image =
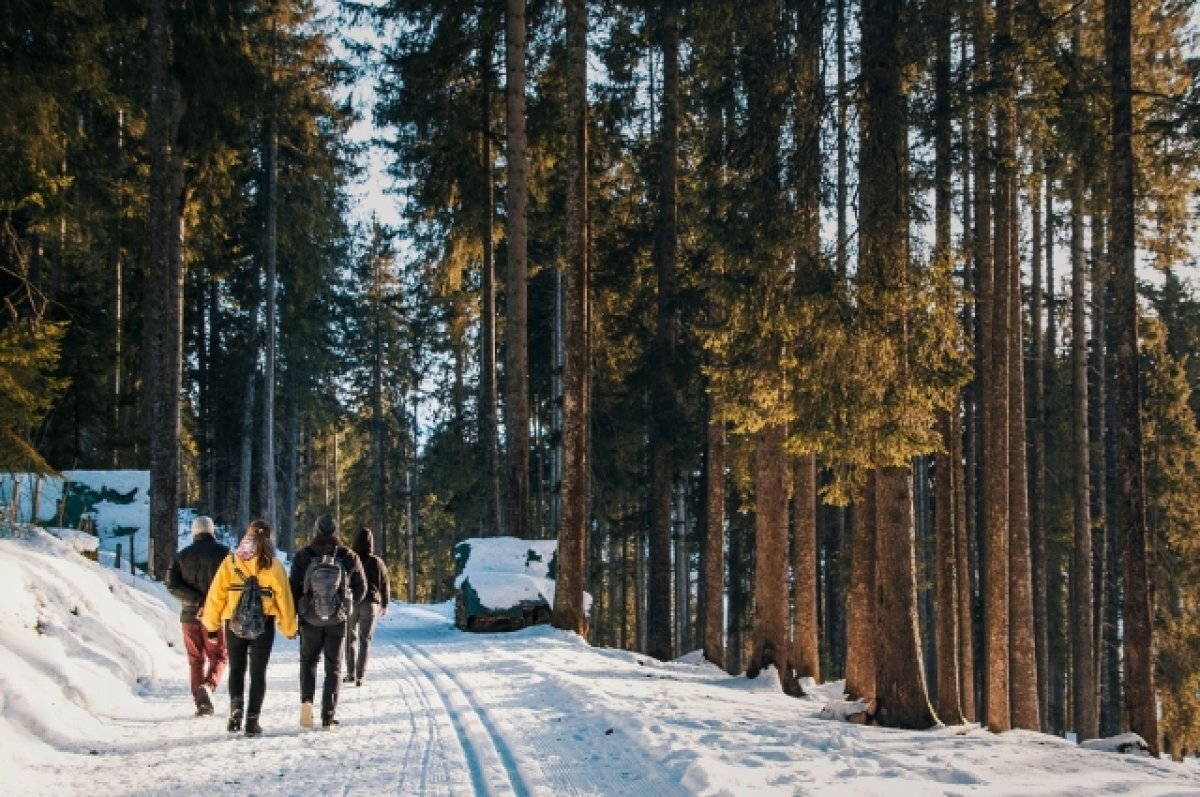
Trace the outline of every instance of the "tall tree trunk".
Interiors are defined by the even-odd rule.
[[[480,333],[481,358],[479,423],[484,465],[485,514],[483,534],[487,536],[504,534],[501,513],[497,368],[496,357],[496,292],[494,246],[494,223],[495,191],[493,172],[491,105],[493,81],[492,70],[492,24],[489,4],[485,2],[481,23],[484,37],[480,52],[481,76],[481,184],[482,188],[481,233],[483,251],[482,264],[481,328]]]
[[[371,292],[373,337],[371,359],[372,366],[371,387],[372,409],[371,432],[372,497],[370,518],[373,526],[372,532],[380,544],[378,549],[386,553],[386,473],[387,465],[385,453],[386,441],[386,421],[384,413],[384,338],[385,312],[383,301],[384,270],[387,262],[382,252],[377,247],[373,253],[372,273],[373,287]],[[458,410],[459,405],[456,400],[454,409]]]
[[[278,143],[278,114],[275,102],[276,21],[272,20],[271,41],[270,107],[268,111],[266,239],[265,244],[265,290],[264,369],[263,374],[261,474],[262,478],[262,518],[273,526],[277,524],[276,507],[275,407],[275,380],[277,341],[277,285]]]
[[[1046,357],[1043,322],[1044,291],[1043,278],[1043,264],[1042,177],[1035,175],[1031,187],[1029,201],[1031,216],[1030,370],[1031,382],[1029,393],[1032,413],[1028,437],[1030,458],[1029,499],[1029,515],[1034,633],[1036,649],[1036,666],[1040,712],[1040,730],[1048,732],[1047,716],[1050,699],[1049,650],[1048,646],[1045,521],[1046,469],[1045,463],[1046,439],[1045,377]],[[1040,153],[1034,152],[1034,164],[1042,164]]]
[[[781,254],[771,237],[779,234],[779,220],[784,211],[781,146],[785,121],[783,76],[787,63],[782,56],[782,2],[774,0],[747,7],[746,42],[739,57],[740,77],[745,87],[747,111],[741,142],[746,164],[746,203],[754,228],[751,257],[757,261],[754,290],[760,301],[769,301],[790,259]],[[768,666],[775,665],[785,692],[799,691],[787,662],[790,654],[787,569],[788,551],[786,425],[780,420],[765,417],[762,428],[755,434],[755,559],[753,647],[746,674],[752,678]],[[785,378],[779,365],[783,344],[777,331],[764,325],[755,332],[761,378],[783,390]]]
[[[964,337],[970,342],[977,366],[963,394],[963,420],[955,439],[960,451],[956,461],[963,462],[962,499],[956,516],[956,551],[958,560],[959,644],[960,696],[966,721],[976,721],[978,655],[982,648],[976,639],[981,623],[975,623],[977,591],[977,560],[981,505],[978,472],[980,457],[981,420],[980,411],[982,350],[978,309],[976,302],[967,302],[963,312]],[[978,177],[974,169],[981,168],[978,156],[973,154],[977,132],[973,129],[973,103],[963,102],[961,121],[961,164],[963,248],[967,255],[964,271],[964,289],[968,295],[979,295],[979,261],[974,235],[976,220],[973,176]],[[960,45],[961,80],[965,85],[969,80],[968,37],[963,36]]]
[[[242,428],[239,476],[239,485],[237,511],[237,533],[240,534],[248,528],[250,517],[250,506],[253,459],[253,425],[254,421],[256,373],[251,363],[243,397]]]
[[[885,295],[909,284],[909,215],[908,204],[907,101],[901,81],[903,61],[899,44],[905,0],[864,0],[862,7],[862,109],[860,171],[860,290]],[[878,652],[874,662],[879,723],[892,727],[927,728],[936,722],[927,694],[917,621],[912,467],[885,466],[876,471],[876,552],[875,606],[887,608],[892,620],[876,623]],[[886,333],[903,341],[909,334],[908,320],[901,311],[884,319]]]
[[[1072,337],[1071,351],[1073,395],[1074,511],[1074,553],[1071,578],[1072,618],[1072,641],[1074,729],[1080,741],[1098,736],[1096,664],[1094,641],[1092,575],[1092,548],[1090,502],[1090,459],[1088,425],[1088,398],[1086,306],[1086,270],[1083,235],[1083,175],[1077,167],[1071,179]]]
[[[797,107],[794,112],[796,251],[796,273],[802,300],[809,294],[828,295],[834,277],[825,266],[821,258],[820,217],[822,178],[821,124],[824,99],[821,59],[824,7],[824,0],[791,0],[796,43],[794,76]],[[820,680],[820,630],[818,620],[820,604],[816,489],[817,479],[815,452],[805,452],[793,460],[794,579],[795,587],[791,657],[796,674]]]
[[[416,540],[418,533],[418,514],[416,493],[417,443],[414,429],[410,435],[408,460],[405,464],[407,527],[406,543],[407,577],[407,601],[414,604],[417,600],[416,583],[417,566],[416,561]]]
[[[729,536],[729,592],[726,671],[735,675],[743,671],[745,646],[744,619],[749,600],[746,569],[749,544],[751,540],[749,531],[736,515],[731,520]]]
[[[1105,627],[1110,620],[1115,623],[1116,617],[1106,618],[1106,595],[1115,587],[1108,566],[1108,530],[1111,525],[1108,509],[1107,487],[1109,472],[1107,443],[1110,438],[1107,414],[1109,372],[1106,338],[1106,295],[1107,269],[1105,263],[1105,205],[1107,201],[1102,181],[1092,187],[1090,272],[1091,300],[1089,366],[1089,450],[1091,454],[1091,494],[1093,621],[1093,639],[1096,659],[1095,670],[1099,695],[1099,733],[1105,736],[1106,718],[1111,723],[1113,718],[1107,717],[1105,709],[1112,683],[1106,679],[1104,637]]]
[[[519,538],[527,538],[530,532],[529,489],[529,385],[527,312],[527,144],[525,110],[526,70],[526,33],[525,0],[506,0],[506,120],[507,140],[506,155],[508,174],[507,207],[506,344],[506,382],[505,423],[508,463],[507,467],[508,533]]]
[[[219,434],[215,402],[215,397],[221,394],[223,368],[217,367],[219,353],[223,352],[219,321],[220,317],[217,282],[210,279],[207,284],[208,298],[206,305],[209,331],[207,341],[209,349],[207,358],[208,370],[206,374],[207,400],[204,407],[205,427],[205,446],[207,453],[208,498],[207,511],[214,516],[226,514],[220,510],[223,504],[219,487],[223,482],[219,477],[225,476],[219,465],[218,444],[224,440]]]
[[[835,0],[836,96],[836,150],[835,203],[836,221],[834,270],[840,283],[845,283],[848,269],[848,140],[846,66],[846,0]],[[831,526],[826,555],[826,602],[829,662],[836,674],[844,675],[844,663],[846,659],[847,631],[846,603],[848,588],[845,563],[850,507],[842,506],[837,509],[837,521]]]
[[[174,116],[179,98],[168,74],[172,50],[166,0],[153,0],[150,7],[148,56],[150,73],[150,102],[147,145],[150,159],[150,204],[148,224],[148,257],[144,303],[143,382],[145,390],[145,418],[150,460],[150,540],[147,569],[154,578],[165,578],[177,549],[178,523],[180,404],[182,377],[183,226],[184,180],[182,159],[175,146]]]
[[[996,171],[995,210],[990,206],[988,164],[991,157],[988,144],[988,112],[985,100],[981,100],[975,124],[977,166],[975,196],[977,266],[979,277],[979,298],[982,387],[982,434],[981,465],[982,479],[981,572],[983,597],[984,655],[983,721],[991,731],[1000,732],[1011,728],[1009,687],[1008,544],[1008,441],[1007,352],[1009,239],[1006,213],[1009,184],[1000,170]],[[987,64],[990,58],[986,0],[981,1],[974,34],[976,64]],[[1008,129],[1005,103],[997,102],[995,110],[997,131]],[[1004,65],[996,63],[991,79],[1005,78]],[[993,217],[995,224],[994,254],[992,234]]]
[[[793,506],[794,529],[793,552],[793,574],[795,589],[793,619],[791,633],[793,644],[790,659],[796,675],[800,677],[810,677],[820,684],[820,662],[818,618],[819,594],[817,550],[816,495],[816,459],[814,454],[805,454],[793,459]]]
[[[787,568],[787,462],[784,446],[786,430],[782,424],[770,424],[755,436],[755,532],[756,562],[754,588],[754,633],[753,652],[747,667],[747,676],[753,678],[769,666],[775,666],[785,691],[794,692],[796,687],[788,666],[790,647],[788,619]]]
[[[957,408],[939,413],[939,424],[944,450],[935,454],[934,469],[936,591],[935,630],[937,715],[947,724],[960,724],[963,720],[959,687],[958,593],[956,516],[962,461],[953,457],[955,446],[953,417],[959,415]],[[934,89],[935,218],[934,262],[939,265],[949,264],[951,256],[952,153],[950,92],[951,14],[949,5],[944,4],[934,9],[935,39]]]
[[[848,198],[848,123],[847,118],[848,94],[846,62],[846,0],[836,0],[835,12],[837,72],[837,154],[836,198],[837,229],[835,265],[838,276],[844,279],[847,275],[848,255],[848,225],[847,220]]]
[[[911,468],[887,467],[879,470],[876,477],[877,531],[877,577],[875,582],[876,606],[888,608],[889,620],[876,623],[879,654],[876,658],[877,720],[884,726],[923,729],[931,727],[938,721],[929,702],[920,648],[915,599],[915,548]]]
[[[675,352],[674,292],[678,243],[677,222],[677,186],[679,131],[679,20],[676,6],[666,3],[658,32],[663,54],[658,202],[654,249],[657,283],[656,324],[652,355],[651,415],[653,419],[650,434],[651,461],[650,512],[651,526],[649,543],[648,654],[664,660],[672,657],[671,586],[672,493],[674,482],[674,442],[677,411],[673,376]]]
[[[563,445],[564,456],[562,525],[558,531],[558,565],[553,612],[553,626],[586,636],[588,631],[584,600],[586,572],[585,562],[588,545],[588,490],[589,416],[588,387],[590,370],[587,231],[588,226],[587,167],[588,144],[587,127],[587,5],[585,0],[566,0],[567,54],[567,99],[566,118],[568,134],[567,170],[565,351]]]
[[[1132,143],[1132,29],[1130,0],[1109,0],[1107,18],[1112,108],[1111,210],[1112,224],[1110,250],[1114,296],[1114,334],[1116,345],[1115,404],[1117,420],[1117,508],[1124,581],[1125,703],[1130,730],[1142,736],[1156,758],[1159,747],[1154,681],[1153,622],[1148,566],[1142,429],[1140,408],[1141,384],[1138,359],[1135,212],[1134,200],[1136,164]]]
[[[958,413],[951,411],[950,416],[950,428],[951,462],[956,463],[953,478],[955,483],[954,518],[954,533],[955,567],[957,579],[957,664],[959,675],[959,695],[962,719],[967,722],[974,722],[976,717],[975,694],[974,624],[972,618],[972,600],[970,538],[968,529],[966,492],[961,464],[964,460],[963,441],[963,429]]]
[[[1010,426],[1009,430],[1010,452],[1009,504],[1010,526],[1010,685],[1012,704],[1012,722],[1014,727],[1030,730],[1041,730],[1041,724],[1033,586],[1031,538],[1029,524],[1024,372],[1023,353],[1023,326],[1021,307],[1020,269],[1014,264],[1009,302],[1011,315],[1009,327],[1011,356],[1009,366]]]
[[[704,654],[706,659],[722,668],[726,666],[725,636],[723,627],[725,602],[724,583],[725,558],[724,554],[725,500],[726,487],[725,470],[725,422],[722,416],[720,398],[709,392],[706,401],[705,494],[704,535],[702,545],[702,561],[701,586],[703,613],[702,621]]]
[[[674,552],[675,604],[674,631],[675,649],[682,652],[691,651],[690,618],[691,597],[690,592],[690,558],[688,552],[687,527],[687,479],[682,475],[678,480],[674,496],[675,506],[674,535]]]
[[[1025,348],[1021,310],[1021,268],[1019,260],[1020,217],[1016,208],[1016,123],[1016,79],[1014,57],[1012,0],[998,0],[996,6],[997,46],[1001,48],[1003,81],[996,119],[998,160],[997,177],[997,198],[1002,201],[997,213],[996,236],[998,245],[1002,234],[1007,235],[1006,247],[996,246],[997,263],[1004,259],[1003,268],[996,268],[996,281],[1000,280],[1002,270],[1007,277],[1006,318],[1007,373],[1002,374],[1008,393],[1008,516],[1009,684],[1010,718],[1014,727],[1035,731],[1040,729],[1037,672],[1037,649],[1033,634],[1033,580],[1030,550],[1030,508],[1028,504],[1028,471],[1025,449]]]
[[[935,460],[935,499],[936,615],[936,686],[937,714],[946,724],[960,724],[963,720],[959,688],[958,596],[956,571],[958,560],[956,547],[955,518],[957,507],[957,467],[952,458],[954,432],[951,417],[957,410],[942,413],[939,423],[946,451],[938,453]]]
[[[295,398],[294,385],[289,390],[293,395],[287,403],[288,408],[284,468],[284,482],[282,486],[282,503],[280,515],[278,539],[281,550],[289,554],[295,551],[297,492],[299,472],[300,422],[299,403]]]
[[[1047,650],[1049,703],[1047,707],[1047,722],[1050,732],[1063,733],[1066,729],[1067,688],[1065,655],[1053,655],[1061,646],[1057,644],[1063,637],[1061,629],[1068,625],[1067,621],[1055,622],[1062,617],[1062,607],[1067,603],[1062,568],[1057,566],[1051,568],[1047,549],[1046,588],[1046,620],[1045,633]],[[1058,382],[1057,377],[1058,344],[1057,299],[1054,253],[1057,241],[1052,173],[1047,160],[1047,187],[1045,201],[1045,223],[1046,303],[1047,311],[1045,351],[1045,373],[1046,395],[1056,395]]]
[[[851,554],[850,583],[847,598],[847,647],[845,668],[846,692],[852,698],[873,698],[876,693],[876,637],[875,585],[877,580],[876,555],[876,530],[875,475],[873,471],[867,474],[865,487],[859,502],[853,506],[851,533]]]
[[[112,446],[111,466],[115,469],[122,467],[121,453],[129,444],[124,422],[125,362],[124,350],[125,334],[125,311],[124,210],[122,205],[124,194],[124,180],[118,176],[114,193],[118,205],[113,216],[111,251],[111,265],[113,280],[113,361],[111,388],[112,392],[112,438],[116,444]],[[124,109],[117,109],[116,158],[119,163],[124,160],[124,140],[125,130]]]

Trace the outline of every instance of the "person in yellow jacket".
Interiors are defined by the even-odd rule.
[[[224,623],[229,661],[228,686],[230,697],[230,715],[227,728],[229,732],[241,731],[244,717],[246,737],[258,737],[262,735],[259,717],[266,686],[266,672],[277,629],[290,640],[297,635],[297,617],[286,570],[274,554],[271,525],[262,519],[251,522],[237,549],[223,560],[210,585],[201,618],[208,633],[215,635]],[[228,622],[232,617],[242,593],[242,585],[252,576],[257,579],[261,591],[265,630],[253,639],[241,638],[230,629]],[[243,702],[244,686],[248,663],[250,674],[249,702]]]

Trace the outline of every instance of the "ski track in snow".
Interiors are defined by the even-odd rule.
[[[531,672],[527,660],[516,656],[494,635],[449,635],[421,640],[424,658],[441,671],[475,708],[475,712],[517,782],[525,781],[526,794],[584,797],[599,795],[621,795],[629,797],[670,797],[688,794],[614,722],[613,718],[595,710],[584,690],[571,690],[544,674]],[[579,719],[589,718],[589,733],[579,730]],[[552,657],[554,648],[548,644],[546,652]],[[567,717],[566,706],[575,716]]]
[[[516,768],[505,744],[491,733],[479,708],[475,706],[450,675],[420,652],[414,645],[393,641],[391,646],[399,653],[398,659],[407,658],[414,673],[429,686],[429,690],[437,696],[443,708],[451,719],[459,741],[466,752],[466,759],[477,794],[493,797],[528,797],[531,793]]]

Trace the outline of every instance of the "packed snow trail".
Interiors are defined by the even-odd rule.
[[[232,795],[398,795],[405,797],[806,797],[945,795],[949,797],[1198,797],[1200,767],[1088,750],[1058,737],[1022,731],[994,735],[976,726],[914,732],[859,726],[821,718],[823,706],[842,697],[840,683],[812,685],[809,699],[784,698],[773,670],[753,680],[731,676],[693,655],[668,663],[627,651],[590,647],[577,636],[543,626],[508,634],[465,634],[451,627],[451,605],[417,606],[395,603],[377,628],[364,686],[343,686],[338,732],[299,728],[297,642],[278,638],[270,665],[260,740],[224,731],[229,699],[223,686],[215,693],[216,717],[194,718],[175,604],[161,584],[88,561],[74,552],[79,536],[59,530],[70,543],[33,529],[16,539],[0,539],[0,795],[73,797]]]
[[[564,716],[589,711],[588,705],[529,667],[527,643],[508,656],[503,652],[512,635],[468,635],[453,629],[444,607],[393,606],[392,614],[377,626],[364,686],[342,685],[338,716],[342,726],[335,732],[302,729],[298,724],[298,643],[277,637],[268,673],[268,686],[262,714],[263,738],[254,740],[224,731],[228,703],[224,679],[215,697],[216,717],[191,717],[191,702],[181,687],[147,698],[153,703],[152,720],[112,722],[112,738],[83,754],[64,752],[47,774],[60,784],[46,793],[91,795],[323,795],[386,794],[437,797],[549,797],[553,795],[685,795],[689,793],[629,738],[597,716],[590,739],[578,730],[578,716],[564,725]]]

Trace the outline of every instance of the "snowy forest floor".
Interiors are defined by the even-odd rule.
[[[577,637],[545,627],[506,634],[465,634],[452,627],[450,606],[394,605],[378,627],[364,686],[343,685],[337,732],[299,728],[297,642],[278,638],[270,665],[260,740],[225,732],[226,684],[218,690],[216,717],[194,718],[172,601],[160,586],[86,561],[49,535],[0,542],[0,735],[1,791],[9,794],[138,795],[490,795],[499,796],[618,795],[660,797],[675,795],[1200,795],[1200,768],[1084,749],[1062,739],[1023,731],[996,736],[974,727],[912,732],[857,726],[817,717],[826,698],[795,700],[784,697],[773,674],[751,681],[690,660],[661,663],[635,653],[589,647]],[[163,650],[148,657],[137,650],[157,645]],[[137,665],[110,665],[121,656]],[[837,686],[819,690],[835,698]]]

